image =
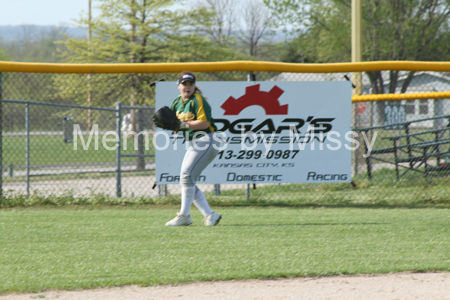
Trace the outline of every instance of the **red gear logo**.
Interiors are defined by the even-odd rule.
[[[222,107],[225,111],[224,115],[238,115],[241,111],[250,106],[257,105],[263,107],[267,115],[288,115],[288,104],[284,105],[280,105],[278,98],[285,92],[275,85],[269,92],[260,91],[260,84],[256,85],[246,87],[246,93],[242,96],[237,99],[231,96],[222,104],[221,109]]]

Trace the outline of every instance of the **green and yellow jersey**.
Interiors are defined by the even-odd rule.
[[[182,129],[182,131],[186,131],[189,133],[185,135],[188,140],[192,140],[194,136],[197,138],[201,137],[206,133],[211,133],[217,131],[214,121],[211,115],[211,107],[202,95],[198,92],[194,92],[194,93],[187,101],[183,101],[181,95],[176,98],[172,103],[171,108],[176,114],[179,120],[182,122],[197,120],[208,122],[211,123],[207,129],[201,130]],[[198,131],[201,134],[197,134]]]

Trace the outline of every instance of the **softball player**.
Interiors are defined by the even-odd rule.
[[[218,224],[222,216],[211,209],[204,194],[196,185],[196,183],[201,173],[214,159],[218,153],[220,142],[212,137],[217,128],[211,115],[211,108],[199,89],[195,84],[196,79],[194,74],[187,72],[182,72],[177,82],[181,95],[176,98],[172,103],[171,108],[176,114],[181,123],[180,128],[190,145],[185,155],[181,168],[180,181],[182,190],[181,199],[181,209],[175,218],[165,224],[168,226],[187,226],[192,224],[190,213],[192,202],[204,216],[204,222],[206,226],[213,226]]]

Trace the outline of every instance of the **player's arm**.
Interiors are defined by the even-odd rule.
[[[184,128],[188,129],[197,130],[203,130],[208,128],[210,124],[210,122],[209,121],[193,120],[194,121],[189,121],[183,122],[184,124]]]
[[[195,104],[196,112],[196,120],[190,121],[186,124],[190,126],[185,128],[188,128],[194,130],[203,130],[207,129],[210,125],[210,123],[205,112],[203,103],[203,99],[201,96],[197,96],[196,99],[197,100]]]

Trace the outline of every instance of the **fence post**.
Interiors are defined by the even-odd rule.
[[[249,72],[247,75],[247,81],[256,81],[256,77],[254,73],[253,72]],[[250,190],[250,184],[247,184],[246,187],[246,199],[247,201],[250,197],[251,191],[250,193],[251,188]]]
[[[167,197],[168,192],[167,189],[167,184],[163,184],[165,185],[158,185],[158,196],[161,197]]]
[[[116,151],[116,194],[117,198],[122,196],[121,183],[121,118],[122,120],[121,113],[121,102],[116,102],[116,131],[117,135],[116,146],[117,146]]]
[[[215,184],[214,187],[214,195],[216,196],[220,196],[221,192],[220,188],[220,184]]]
[[[30,103],[26,103],[25,113],[26,139],[26,184],[27,198],[29,198],[30,192]]]
[[[2,72],[0,72],[0,205],[2,204],[3,194],[2,195],[3,188],[2,184],[3,172],[2,153]]]

